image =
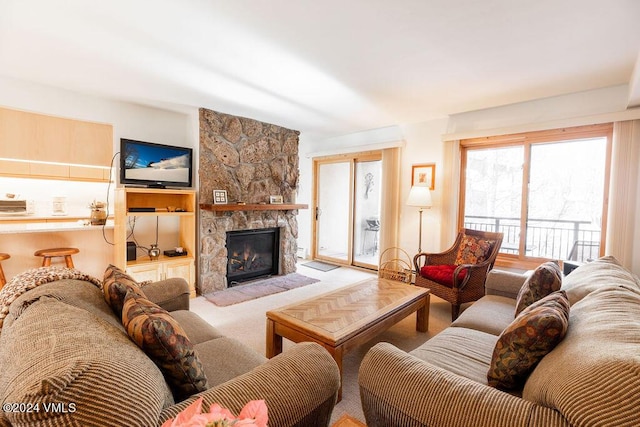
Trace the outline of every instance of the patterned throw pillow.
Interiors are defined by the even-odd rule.
[[[516,390],[521,389],[528,376],[540,360],[554,348],[564,337],[568,328],[570,306],[565,291],[557,291],[534,303],[522,311],[502,333],[496,343],[487,377],[489,385],[504,390]]]
[[[472,236],[464,235],[460,246],[458,250],[455,263],[456,265],[467,264],[478,264],[484,262],[487,258],[491,251],[494,241],[482,239]]]
[[[553,292],[560,290],[562,282],[562,274],[558,265],[553,262],[545,262],[536,268],[532,275],[525,281],[518,294],[516,301],[516,306],[515,317],[528,306]]]
[[[194,394],[208,389],[208,384],[203,367],[194,349],[185,332],[175,319],[165,310],[143,297],[138,296],[133,292],[129,291],[126,296],[122,313],[122,323],[130,337],[161,370],[174,395],[175,401],[181,401]]]
[[[134,279],[119,268],[113,265],[109,265],[105,271],[102,287],[105,300],[112,309],[118,318],[122,318],[122,312],[124,301],[128,291],[131,291],[140,296],[145,297],[145,295],[140,286]]]

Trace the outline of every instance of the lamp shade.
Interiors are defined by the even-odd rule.
[[[414,185],[411,189],[407,201],[407,205],[425,208],[432,206],[432,200],[430,191],[428,186],[422,186]]]

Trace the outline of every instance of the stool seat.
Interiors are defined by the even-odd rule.
[[[1,262],[0,265],[0,290],[3,288],[6,283],[6,279],[2,267]],[[0,262],[4,260],[9,259],[10,255],[6,253],[0,253]]]
[[[73,260],[71,255],[79,253],[79,248],[64,248],[56,248],[42,249],[35,252],[33,256],[39,256],[43,257],[43,261],[42,266],[51,266],[51,259],[55,257],[64,257],[65,262],[67,267],[74,268]]]

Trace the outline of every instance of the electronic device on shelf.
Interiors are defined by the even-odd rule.
[[[135,261],[137,258],[137,246],[135,242],[129,241],[126,244],[127,251],[126,254],[126,260],[129,261]]]
[[[182,251],[174,250],[165,250],[164,253],[165,256],[172,257],[186,256],[187,255],[187,251],[183,249]]]
[[[152,207],[129,207],[128,210],[130,212],[156,212],[156,208]]]
[[[120,148],[120,184],[142,186],[152,188],[181,187],[192,187],[193,152],[192,148],[145,142],[122,138]]]

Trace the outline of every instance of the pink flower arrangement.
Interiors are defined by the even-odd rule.
[[[237,418],[227,409],[217,404],[210,405],[209,413],[202,413],[203,398],[200,397],[174,418],[176,419],[170,419],[163,423],[162,427],[225,427],[229,426],[256,427],[267,427],[268,417],[268,413],[266,404],[264,400],[256,400],[248,402],[242,409]]]

